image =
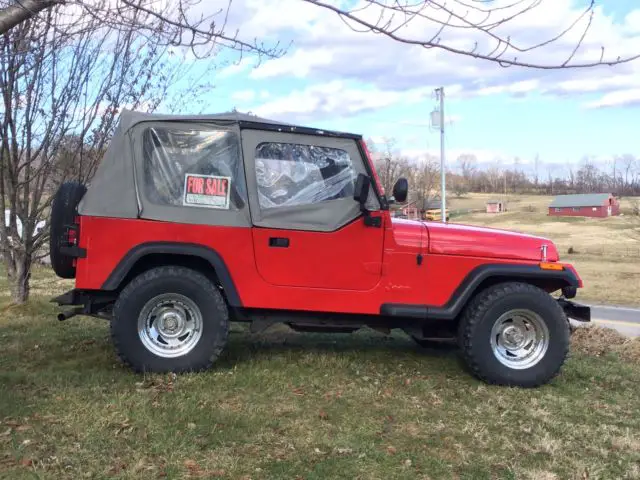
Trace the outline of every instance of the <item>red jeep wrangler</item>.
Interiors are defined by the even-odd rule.
[[[78,314],[110,319],[112,338],[120,358],[135,371],[178,372],[207,369],[225,349],[230,321],[251,322],[253,332],[282,321],[297,331],[352,332],[364,326],[388,332],[393,328],[403,329],[421,345],[438,338],[456,338],[471,371],[486,382],[531,387],[547,382],[559,372],[569,349],[570,318],[590,322],[590,308],[571,302],[582,282],[573,267],[559,262],[557,247],[547,239],[486,228],[395,219],[389,213],[389,202],[405,202],[409,184],[400,178],[390,199],[385,196],[361,136],[284,124],[237,113],[190,117],[141,114],[123,111],[118,128],[89,188],[74,182],[62,184],[54,199],[51,216],[51,260],[58,277],[75,279],[75,288],[53,300],[60,305],[74,306],[57,317],[62,320]],[[549,294],[562,291],[558,299]]]

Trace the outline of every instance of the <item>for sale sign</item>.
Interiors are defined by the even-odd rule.
[[[230,177],[208,175],[190,174],[185,174],[185,181],[183,203],[186,206],[197,206],[222,209],[229,209],[230,187],[231,181]]]

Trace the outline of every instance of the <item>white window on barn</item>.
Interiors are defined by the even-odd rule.
[[[557,213],[561,212],[561,208],[555,208],[555,212]]]
[[[575,212],[579,212],[580,210],[580,208],[578,207],[574,207],[571,209]]]

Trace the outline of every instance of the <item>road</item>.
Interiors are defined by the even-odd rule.
[[[592,322],[599,326],[612,328],[627,336],[636,337],[640,337],[640,309],[617,307],[598,305],[590,305]],[[576,322],[572,320],[573,325],[585,325],[581,322]]]

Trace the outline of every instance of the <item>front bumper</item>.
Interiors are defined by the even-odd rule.
[[[584,305],[568,300],[564,298],[561,298],[557,300],[559,304],[565,313],[568,318],[571,319],[582,322],[591,322],[591,307]]]

